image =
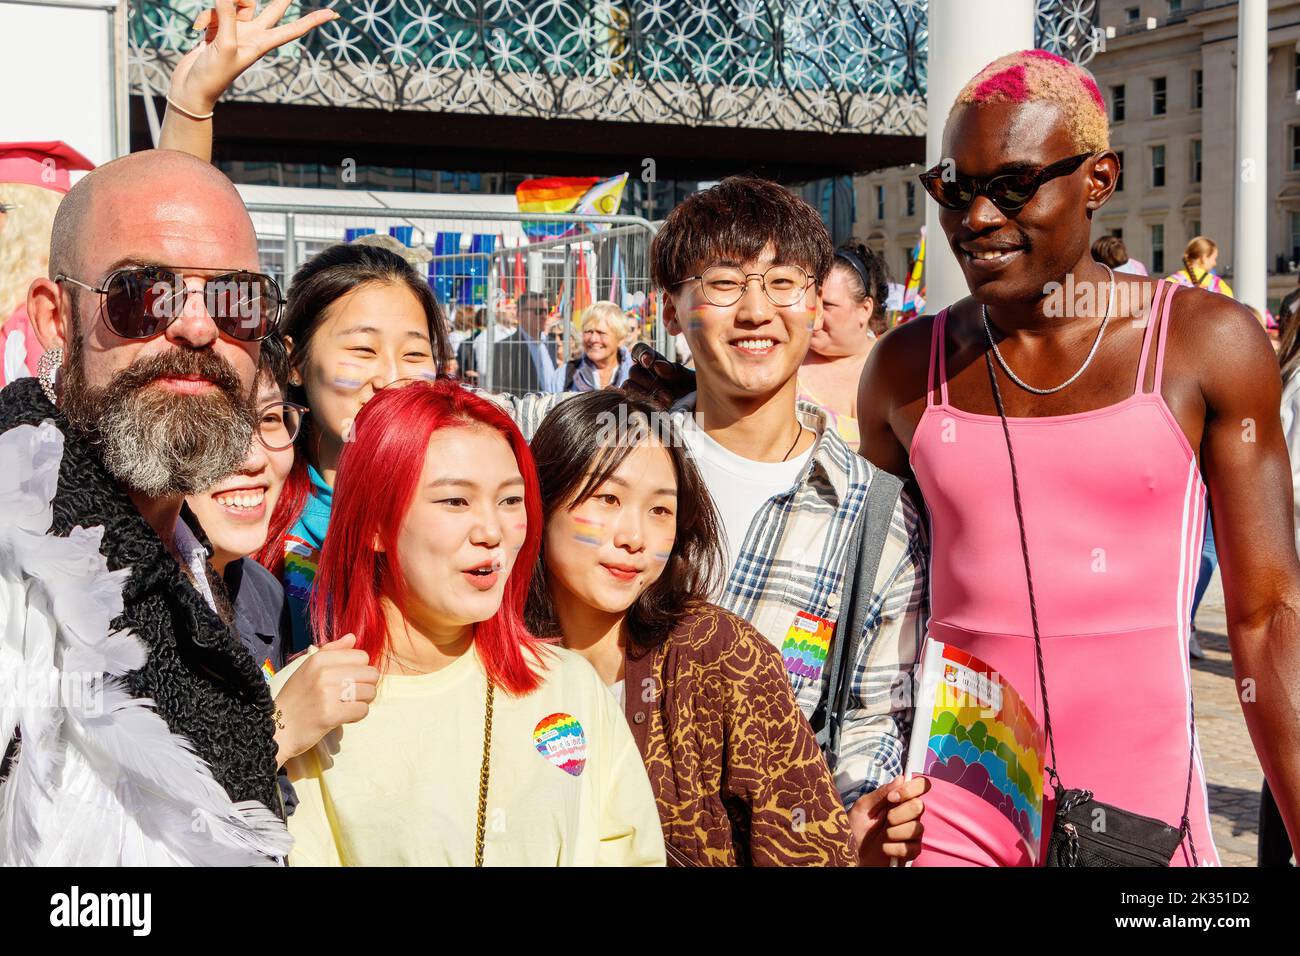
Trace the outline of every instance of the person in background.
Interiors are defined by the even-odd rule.
[[[1097,261],[1112,268],[1114,271],[1143,276],[1148,275],[1148,270],[1141,262],[1129,256],[1123,240],[1116,236],[1107,235],[1101,237],[1094,242],[1091,251],[1092,257]]]
[[[627,380],[631,364],[630,351],[625,345],[627,337],[627,320],[622,310],[612,301],[599,301],[588,307],[583,313],[580,324],[582,354],[558,366],[549,384],[548,392],[578,391],[583,392],[604,388],[619,387]]]
[[[610,391],[595,391],[555,407],[532,440],[544,508],[541,558],[534,571],[525,617],[531,633],[556,638],[587,660],[618,699],[650,775],[670,862],[683,866],[790,865],[851,865],[913,855],[919,847],[922,779],[873,792],[846,814],[812,731],[797,706],[779,651],[746,621],[708,601],[723,572],[720,518],[675,426],[655,435],[656,407]]]
[[[624,314],[628,330],[626,338],[624,341],[624,347],[630,351],[633,345],[642,340],[643,329],[640,315],[635,310],[627,310]]]
[[[798,374],[799,399],[821,407],[838,433],[852,447],[856,447],[860,438],[857,422],[856,399],[861,371],[878,336],[884,332],[884,308],[889,279],[883,260],[857,239],[851,239],[836,250],[831,271],[823,287],[823,327],[813,332],[809,349]]]
[[[0,387],[23,376],[36,375],[44,350],[31,325],[26,310],[27,289],[33,279],[47,275],[52,225],[58,205],[71,186],[70,172],[93,169],[95,165],[63,142],[0,143],[0,346],[3,350],[3,362],[0,366]]]
[[[337,244],[320,252],[297,270],[288,294],[283,329],[290,350],[289,399],[311,410],[299,433],[295,466],[273,513],[269,535],[257,559],[282,577],[292,620],[291,654],[303,649],[310,643],[306,606],[329,520],[335,475],[352,423],[361,408],[386,386],[401,379],[436,378],[448,355],[443,315],[426,280],[405,259],[383,248],[357,244]]]
[[[1187,287],[1201,288],[1231,297],[1233,293],[1231,287],[1213,271],[1217,263],[1218,247],[1212,240],[1203,236],[1196,236],[1188,243],[1183,254],[1184,268],[1166,277],[1166,280]]]
[[[290,821],[292,865],[398,865],[519,866],[664,865],[664,846],[653,794],[629,727],[595,671],[579,654],[537,641],[524,626],[524,604],[543,533],[537,475],[524,437],[501,409],[452,382],[417,382],[381,391],[358,415],[355,433],[339,464],[337,507],[321,559],[311,616],[319,643],[353,633],[381,675],[366,716],[289,762],[289,776],[300,802]],[[275,678],[276,689],[309,661],[330,652],[314,649]]]
[[[526,292],[519,297],[517,305],[518,325],[517,333],[496,343],[493,349],[494,373],[493,391],[521,395],[532,392],[544,392],[557,364],[553,344],[548,334],[557,323],[551,318],[546,296],[539,292]]]

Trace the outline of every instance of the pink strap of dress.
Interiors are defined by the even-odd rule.
[[[1161,279],[1157,283],[1149,312],[1138,365],[1135,394],[1145,393],[1144,383],[1148,364],[1148,359],[1154,331],[1159,325],[1159,335],[1156,342],[1155,368],[1152,389],[1148,394],[1160,394],[1162,380],[1165,346],[1169,322],[1168,318],[1175,285]]]
[[[936,369],[936,359],[938,367],[938,386],[940,393],[940,404],[944,405],[948,402],[944,340],[944,331],[948,309],[944,308],[935,317],[932,328],[932,343],[927,381],[927,407],[935,406],[933,391]]]

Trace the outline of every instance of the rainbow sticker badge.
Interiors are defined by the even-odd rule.
[[[272,664],[270,659],[268,656],[263,662],[260,669],[264,677],[269,684],[276,673],[276,670]]]
[[[572,776],[580,776],[585,766],[587,750],[585,736],[582,726],[571,714],[556,713],[543,718],[536,726],[533,733],[533,741],[538,752],[549,762]]]
[[[809,679],[819,678],[827,656],[834,629],[833,623],[800,610],[788,630],[781,649],[782,657],[788,672]]]

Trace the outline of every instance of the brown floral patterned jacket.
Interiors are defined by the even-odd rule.
[[[747,622],[711,603],[692,607],[663,643],[647,653],[630,646],[625,666],[625,712],[646,765],[659,810],[670,864],[690,866],[798,865],[849,866],[856,864],[848,818],[809,725],[798,708],[779,651]]]

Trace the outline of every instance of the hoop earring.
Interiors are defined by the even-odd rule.
[[[64,355],[64,348],[56,346],[44,352],[38,363],[38,381],[44,394],[51,404],[56,405],[58,400],[57,392]]]

